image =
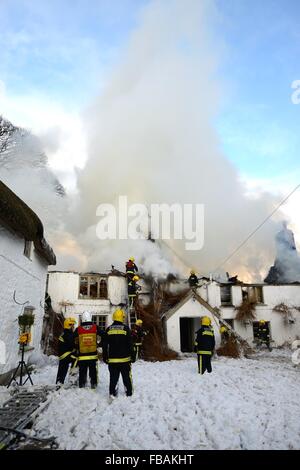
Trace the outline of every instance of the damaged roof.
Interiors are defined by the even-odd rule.
[[[56,265],[56,257],[52,249],[45,239],[43,224],[35,213],[12,191],[0,180],[0,224],[12,232],[17,234],[26,240],[33,241],[35,249],[40,256],[46,261],[48,265]]]

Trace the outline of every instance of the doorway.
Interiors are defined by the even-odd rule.
[[[196,329],[195,328],[195,324],[199,325],[199,319],[191,318],[180,318],[180,346],[181,352],[193,352],[194,350],[195,333]]]

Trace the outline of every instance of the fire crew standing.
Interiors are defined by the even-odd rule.
[[[138,268],[135,263],[135,259],[134,257],[130,257],[128,261],[126,263],[126,272],[128,283],[131,279],[132,281],[133,276],[138,272]]]
[[[147,333],[142,327],[143,321],[140,319],[138,319],[133,326],[131,331],[133,343],[133,345],[135,353],[135,361],[139,359],[142,345],[143,338]]]
[[[117,386],[120,374],[121,373],[126,393],[127,396],[131,396],[133,392],[131,368],[131,362],[134,362],[134,353],[130,330],[127,325],[124,324],[125,318],[124,310],[118,309],[113,313],[113,323],[106,330],[103,340],[103,361],[108,364],[110,375],[110,379],[109,392],[110,396],[117,396]]]
[[[91,313],[87,311],[82,314],[82,322],[75,332],[75,343],[78,348],[79,379],[79,387],[81,388],[85,387],[87,379],[87,372],[89,369],[89,375],[92,389],[96,389],[98,380],[97,373],[97,362],[98,358],[97,351],[97,335],[102,337],[104,333],[98,326],[91,321]]]
[[[204,316],[201,320],[201,328],[197,332],[194,351],[197,353],[198,363],[198,373],[203,374],[207,370],[208,374],[212,372],[211,362],[211,358],[215,347],[215,341],[214,332],[212,327],[210,317]]]
[[[75,355],[74,330],[74,326],[77,321],[73,318],[66,318],[64,321],[64,332],[60,335],[58,344],[59,362],[58,372],[57,374],[56,383],[63,384],[69,368],[69,365],[74,363],[76,359]]]

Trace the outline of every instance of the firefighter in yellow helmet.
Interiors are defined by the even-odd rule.
[[[140,278],[136,275],[134,275],[130,281],[128,283],[128,293],[129,303],[130,307],[133,307],[134,304],[139,290],[141,290],[141,286],[137,284]]]
[[[126,263],[126,274],[128,282],[132,280],[133,276],[138,272],[138,268],[135,263],[135,259],[134,257],[130,257],[128,261]]]
[[[131,368],[131,363],[134,362],[134,352],[130,329],[125,323],[125,312],[121,309],[117,309],[113,315],[113,322],[106,330],[103,339],[103,360],[108,366],[110,374],[110,378],[109,391],[110,397],[116,397],[118,392],[117,384],[118,384],[120,374],[121,374],[127,396],[131,396],[133,392]]]
[[[226,344],[229,338],[229,332],[227,327],[223,324],[221,324],[220,328],[219,332],[220,331],[221,340],[221,344],[224,345]]]
[[[191,270],[190,273],[190,275],[188,279],[189,286],[192,288],[198,287],[198,284],[199,280],[195,272],[195,270]]]
[[[212,370],[211,363],[211,358],[214,351],[215,345],[215,340],[214,333],[213,329],[211,325],[211,319],[207,316],[201,317],[201,325],[200,329],[196,333],[196,337],[194,350],[197,354],[198,366],[198,370],[199,374],[204,374],[205,370],[206,371],[211,374]]]
[[[135,351],[135,361],[139,359],[140,358],[141,350],[143,340],[144,336],[148,333],[143,329],[143,322],[141,319],[137,319],[135,323],[132,327],[131,331],[134,349]]]
[[[269,325],[265,320],[261,319],[260,321],[259,319],[258,332],[258,339],[260,344],[266,344],[267,347],[270,352],[272,349],[270,345],[270,340]]]
[[[59,364],[57,376],[56,381],[57,384],[64,384],[64,383],[70,364],[73,365],[76,359],[75,353],[74,332],[74,327],[76,322],[75,318],[66,318],[64,321],[64,329],[58,340],[58,346]]]
[[[96,389],[98,381],[98,376],[97,363],[98,359],[97,348],[97,337],[103,338],[104,330],[101,330],[92,320],[92,314],[88,311],[83,312],[80,326],[75,330],[75,343],[78,349],[79,380],[79,388],[86,387],[87,377],[88,370],[92,389]]]

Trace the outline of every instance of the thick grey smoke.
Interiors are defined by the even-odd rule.
[[[117,205],[119,195],[127,195],[130,203],[205,203],[205,244],[201,252],[186,251],[182,242],[172,242],[173,247],[187,264],[198,269],[202,273],[210,272],[263,220],[273,207],[274,199],[266,194],[255,200],[248,199],[235,169],[223,154],[213,123],[218,111],[220,88],[217,65],[219,48],[213,38],[212,31],[215,20],[215,12],[212,2],[171,0],[166,2],[154,1],[143,11],[138,28],[133,32],[120,62],[112,72],[101,95],[91,106],[85,116],[89,140],[89,158],[84,169],[78,173],[78,203],[76,207],[76,216],[70,223],[70,229],[87,257],[87,265],[94,269],[109,268],[111,263],[120,266],[120,261],[134,254],[138,262],[143,264],[145,269],[163,273],[181,268],[180,263],[171,267],[161,259],[165,256],[152,242],[101,242],[94,236],[97,222],[96,209],[99,203],[112,203]],[[260,278],[265,271],[271,258],[270,243],[276,230],[272,223],[268,223],[246,247],[225,266],[227,270],[254,278]]]

